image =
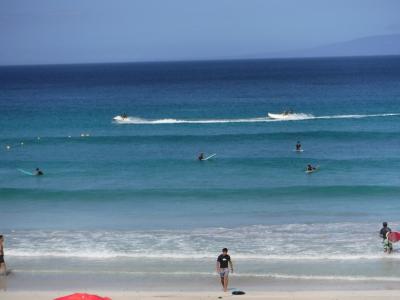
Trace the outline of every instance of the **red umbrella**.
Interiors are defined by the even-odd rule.
[[[53,300],[111,300],[110,298],[106,297],[101,297],[96,295],[92,295],[84,293],[76,293],[71,295],[60,297]]]

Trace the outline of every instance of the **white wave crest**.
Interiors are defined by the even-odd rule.
[[[188,259],[203,260],[211,260],[215,258],[215,253],[196,253],[192,254],[186,253],[181,254],[177,253],[156,253],[152,254],[143,252],[141,253],[135,253],[108,251],[91,251],[87,250],[79,251],[59,251],[55,250],[51,251],[34,251],[9,250],[6,256],[13,257],[29,257],[38,258],[42,257],[55,258],[69,258],[92,259],[111,259],[115,258],[136,259],[144,260],[148,259],[153,260],[180,260],[187,261]],[[400,260],[400,256],[397,252],[389,256],[382,254],[363,254],[347,255],[343,254],[309,255],[256,255],[235,253],[235,260],[240,261],[264,261],[268,262],[277,261],[292,261],[296,262],[303,261],[315,262],[328,261],[364,261],[385,260],[396,261]]]
[[[346,223],[308,224],[255,225],[230,228],[201,228],[189,230],[120,230],[105,231],[101,230],[85,231],[69,231],[23,230],[6,233],[9,238],[7,256],[20,257],[70,257],[95,259],[124,257],[134,259],[153,259],[166,260],[171,259],[184,260],[191,259],[204,260],[213,259],[221,244],[229,246],[236,259],[243,260],[296,261],[300,260],[309,261],[338,260],[342,261],[369,260],[400,260],[400,252],[396,248],[392,255],[388,256],[383,253],[382,241],[376,233],[377,225],[369,223]],[[349,242],[349,235],[355,238],[357,242]],[[394,221],[390,224],[396,228],[399,223]],[[323,252],[319,251],[323,242]]]
[[[301,113],[293,114],[283,118],[260,117],[250,118],[226,119],[202,119],[198,120],[182,119],[167,118],[159,119],[146,119],[138,117],[130,117],[122,118],[121,116],[117,116],[113,118],[113,122],[117,124],[147,125],[174,124],[214,124],[237,123],[250,123],[271,122],[294,121],[314,120],[323,119],[358,119],[362,118],[383,117],[387,117],[400,116],[400,113],[367,114],[358,114],[336,115],[319,116],[315,116],[311,114]]]
[[[314,117],[314,119],[357,119],[362,118],[379,117],[383,117],[400,116],[400,113],[386,113],[382,114],[357,114],[341,115],[323,116]]]
[[[230,123],[240,123],[263,122],[268,122],[273,120],[266,118],[268,117],[260,118],[234,119],[215,119],[193,120],[177,119],[169,118],[152,120],[135,117],[129,117],[122,119],[117,117],[113,118],[115,122],[119,124],[138,124],[136,125],[143,124],[147,125],[162,124],[207,124]]]

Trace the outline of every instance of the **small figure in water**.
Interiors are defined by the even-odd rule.
[[[297,141],[296,146],[296,151],[301,151],[301,145],[300,141]]]
[[[391,228],[388,227],[388,223],[387,222],[383,222],[383,226],[381,230],[380,231],[380,237],[383,238],[384,252],[389,254],[392,252],[393,248],[393,247],[392,243],[388,240],[387,235],[387,234],[391,232]]]
[[[230,256],[228,255],[228,251],[227,247],[222,249],[222,254],[219,255],[217,259],[216,266],[216,270],[220,277],[221,284],[225,293],[228,289],[228,285],[229,279],[228,281],[229,269],[230,266],[230,271],[233,272],[233,265]]]
[[[36,174],[34,175],[39,176],[41,176],[45,174],[38,168],[36,168]]]
[[[124,113],[120,116],[124,119],[127,119],[128,117],[129,116],[125,113]]]
[[[199,157],[198,155],[198,160],[204,160],[204,153],[200,153]]]
[[[7,271],[6,266],[4,259],[4,247],[3,242],[4,244],[4,239],[3,235],[0,235],[0,275],[7,275]]]
[[[308,164],[307,167],[307,171],[312,171],[316,170],[316,167],[314,167],[310,164]]]

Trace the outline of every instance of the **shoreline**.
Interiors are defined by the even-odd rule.
[[[153,259],[149,260],[137,259],[112,259],[42,258],[27,257],[18,259],[14,258],[7,261],[12,274],[6,277],[0,277],[0,290],[7,290],[11,292],[38,291],[36,292],[53,291],[87,290],[96,291],[102,290],[110,291],[173,292],[177,291],[186,293],[207,291],[218,292],[220,288],[219,278],[214,269],[214,262],[208,259],[198,260]],[[241,290],[255,292],[267,291],[271,292],[288,291],[286,292],[344,290],[352,291],[393,290],[398,289],[400,281],[400,276],[397,270],[397,259],[393,260],[383,260],[349,261],[345,260],[325,261],[284,261],[236,260],[236,272],[230,275],[230,282],[229,287],[233,290]]]
[[[67,273],[63,272],[45,273],[12,271],[10,275],[0,277],[0,292],[13,293],[35,292],[41,293],[58,291],[63,294],[73,291],[117,292],[122,291],[128,292],[159,293],[201,293],[205,292],[218,293],[221,289],[218,276],[175,275],[171,274],[137,274],[128,276],[124,273]],[[327,280],[313,279],[297,279],[262,277],[240,277],[233,275],[230,278],[229,291],[241,290],[251,293],[262,293],[266,291],[273,293],[283,291],[294,293],[311,291],[315,292],[338,291],[382,291],[399,289],[399,282],[388,279],[379,281],[373,280],[343,280],[331,279]]]
[[[165,299],[172,300],[191,299],[195,300],[216,299],[224,299],[234,297],[239,297],[239,299],[256,299],[287,300],[291,299],[304,300],[363,300],[367,298],[371,300],[386,299],[390,300],[398,299],[400,295],[400,290],[370,291],[335,291],[311,291],[289,292],[285,291],[275,292],[265,291],[267,292],[250,292],[240,296],[235,296],[229,293],[217,292],[178,292],[145,292],[109,291],[111,292],[104,291],[100,293],[93,291],[87,291],[91,293],[104,297],[109,297],[114,300],[142,299],[146,300]],[[0,292],[0,299],[15,300],[22,300],[28,298],[38,300],[45,300],[52,299],[70,294],[75,292],[67,293],[56,291],[41,292],[29,291],[24,292]]]

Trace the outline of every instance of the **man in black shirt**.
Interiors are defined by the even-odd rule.
[[[217,272],[220,276],[221,284],[223,287],[224,292],[227,292],[228,286],[228,282],[229,268],[229,266],[232,273],[233,271],[233,265],[230,256],[227,254],[229,249],[225,248],[223,249],[222,250],[222,254],[219,255],[217,259],[216,268]]]
[[[391,232],[391,230],[388,226],[387,222],[383,222],[383,227],[380,231],[380,237],[384,238],[383,239],[384,248],[384,252],[391,253],[393,249],[392,243],[387,239],[387,233]]]

